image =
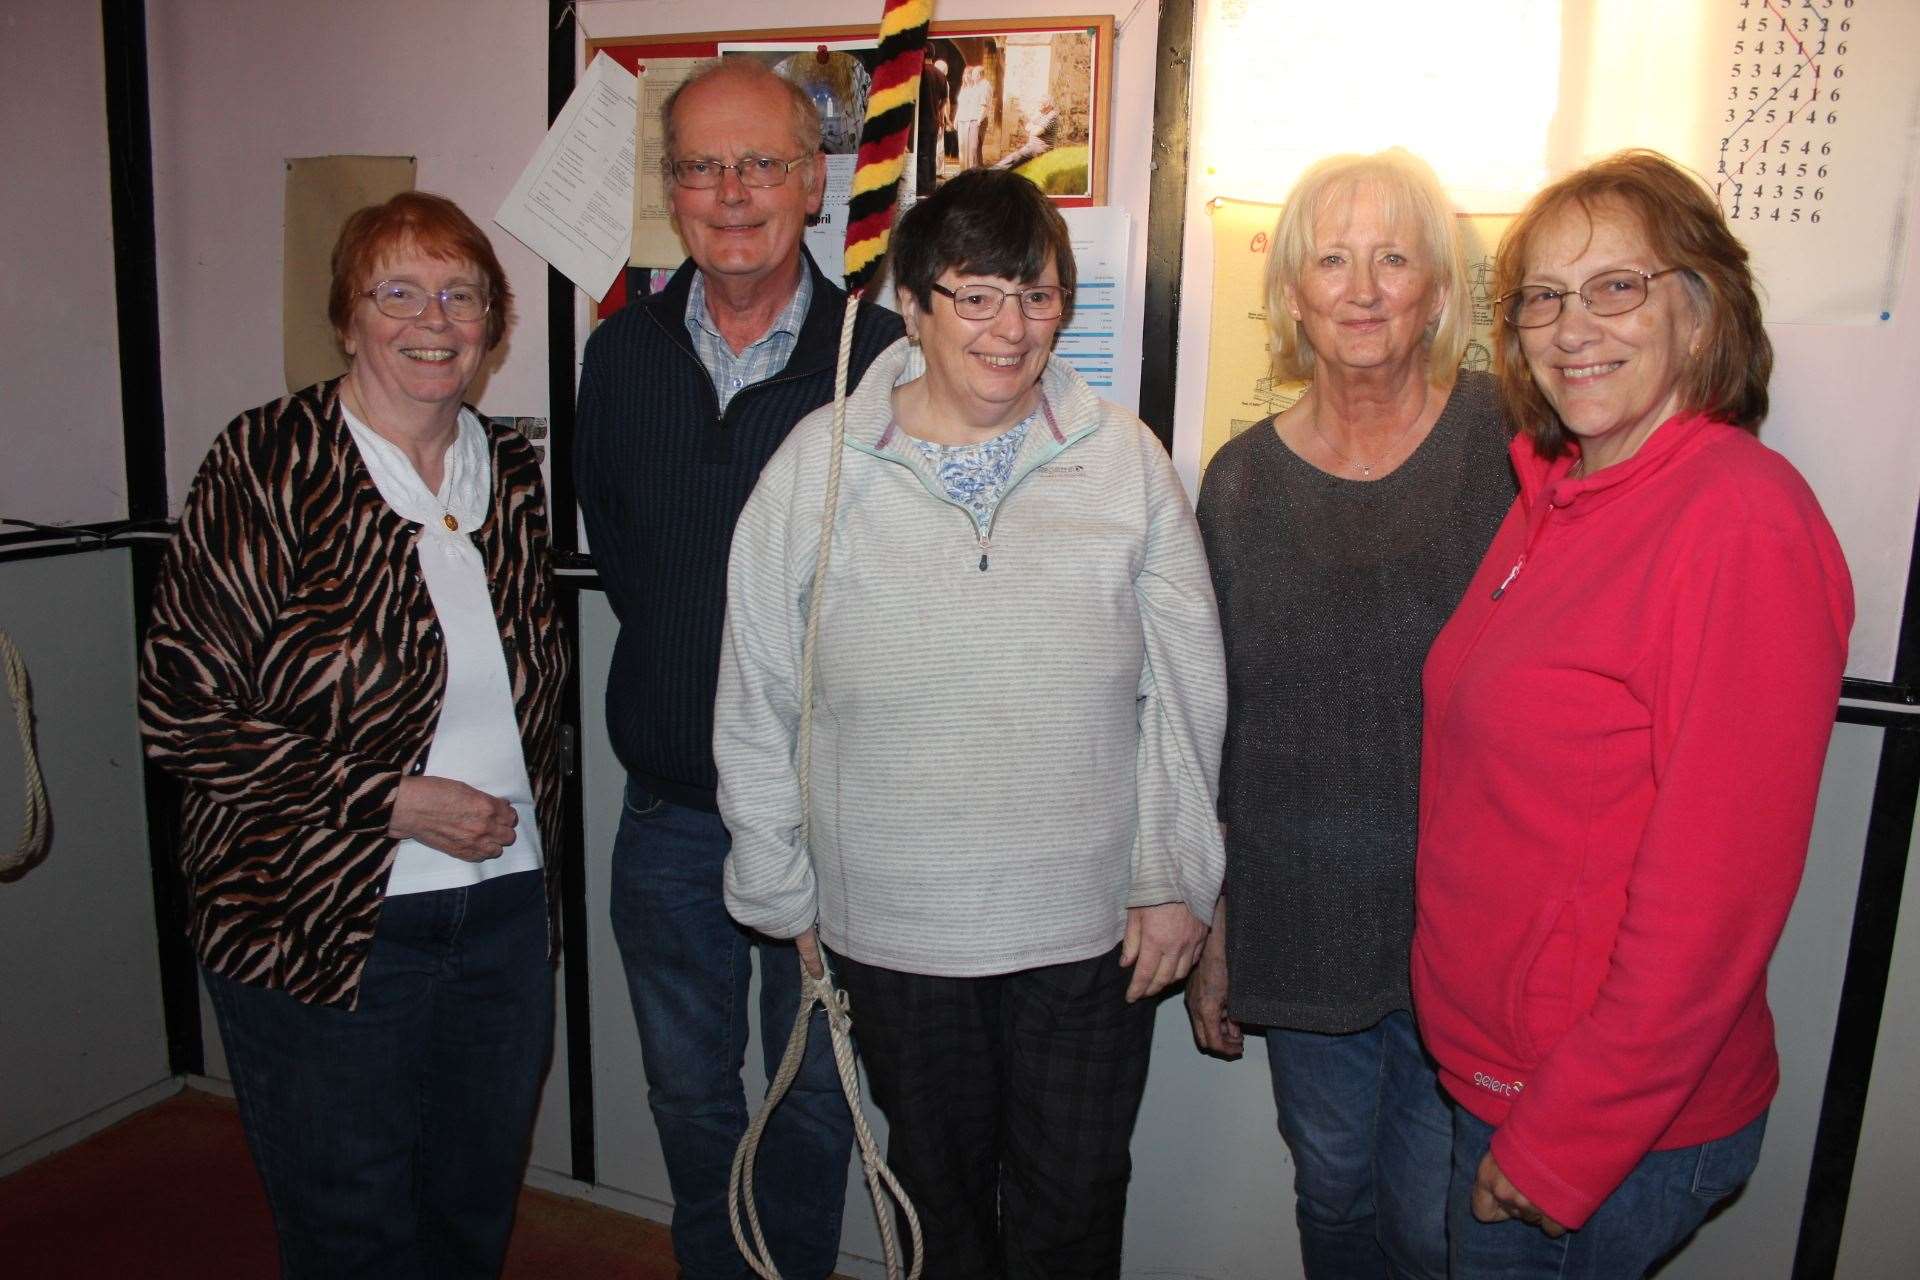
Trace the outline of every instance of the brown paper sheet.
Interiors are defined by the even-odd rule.
[[[283,334],[286,383],[289,393],[345,372],[347,365],[327,316],[331,253],[343,222],[356,210],[414,188],[416,161],[412,156],[324,156],[287,159],[283,259]]]

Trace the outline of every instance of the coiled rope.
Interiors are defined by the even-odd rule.
[[[36,861],[45,853],[50,841],[50,810],[37,755],[30,688],[26,668],[17,648],[6,631],[0,631],[0,665],[4,666],[7,685],[14,711],[23,760],[25,809],[21,833],[11,854],[0,852],[0,878],[4,878]]]
[[[796,749],[802,834],[811,852],[810,777],[815,660],[840,484],[850,363],[860,295],[878,279],[897,209],[898,189],[914,121],[933,0],[885,0],[846,218],[844,267],[847,298],[835,372],[834,406],[819,544],[809,598],[799,674],[800,710]],[[729,1178],[729,1213],[735,1241],[761,1280],[780,1280],[759,1223],[752,1179],[758,1146],[771,1113],[785,1095],[804,1060],[813,1008],[817,1003],[826,1011],[837,1069],[852,1117],[866,1181],[873,1201],[889,1280],[901,1277],[897,1228],[887,1200],[896,1201],[909,1229],[912,1257],[906,1280],[918,1280],[925,1260],[919,1219],[905,1191],[881,1157],[865,1118],[855,1069],[848,998],[835,988],[822,951],[823,976],[814,979],[801,965],[802,1001],[781,1063],[762,1106],[738,1145]],[[743,1208],[751,1242],[742,1225]]]
[[[738,1145],[729,1175],[729,1215],[735,1240],[753,1271],[764,1280],[781,1280],[761,1229],[753,1186],[757,1150],[768,1120],[789,1089],[804,1060],[813,1008],[818,1005],[825,1010],[837,1070],[852,1118],[863,1170],[875,1211],[887,1276],[893,1280],[901,1275],[897,1229],[888,1201],[896,1202],[909,1228],[912,1260],[906,1280],[918,1280],[924,1263],[921,1227],[911,1201],[881,1155],[861,1105],[847,996],[835,987],[822,952],[823,975],[816,979],[801,966],[802,997],[785,1053],[763,1103]],[[828,470],[824,487],[822,524],[802,646],[796,763],[803,828],[810,831],[810,775],[815,655],[839,489],[845,429],[846,395],[858,297],[848,294],[835,373],[835,395]]]

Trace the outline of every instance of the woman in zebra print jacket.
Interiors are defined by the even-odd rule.
[[[497,1275],[552,1035],[559,771],[556,726],[565,659],[556,620],[541,477],[532,446],[462,405],[469,384],[505,331],[512,296],[485,235],[453,203],[409,192],[350,217],[334,253],[330,316],[351,366],[347,375],[238,416],[219,436],[193,484],[158,587],[142,665],[141,712],[148,753],[183,784],[181,864],[191,896],[191,927],[247,1131],[274,1212],[285,1275]]]

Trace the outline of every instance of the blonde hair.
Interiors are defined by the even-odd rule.
[[[1436,283],[1446,293],[1441,311],[1426,336],[1430,382],[1441,386],[1456,377],[1471,328],[1471,299],[1465,259],[1454,210],[1429,165],[1400,147],[1370,155],[1342,154],[1320,160],[1306,170],[1287,197],[1270,239],[1265,288],[1274,375],[1287,380],[1311,378],[1317,357],[1300,323],[1291,316],[1284,297],[1312,256],[1314,224],[1322,213],[1366,190],[1380,200],[1382,215],[1391,223],[1408,213],[1419,227]]]

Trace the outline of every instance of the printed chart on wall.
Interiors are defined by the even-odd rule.
[[[1305,391],[1306,383],[1276,379],[1271,366],[1264,292],[1269,239],[1280,208],[1274,204],[1220,199],[1210,203],[1214,247],[1210,345],[1200,462],[1203,470],[1215,451],[1236,435],[1292,405]],[[1507,215],[1461,217],[1472,294],[1473,329],[1461,367],[1487,370],[1491,365],[1493,250],[1511,217]]]
[[[1890,318],[1906,234],[1903,217],[1917,154],[1920,79],[1914,75],[1916,40],[1920,40],[1920,4],[1912,0],[1721,0],[1711,8],[1703,39],[1711,119],[1695,166],[1712,180],[1723,211],[1753,253],[1757,275],[1767,291],[1767,318],[1776,323],[1869,323]]]

